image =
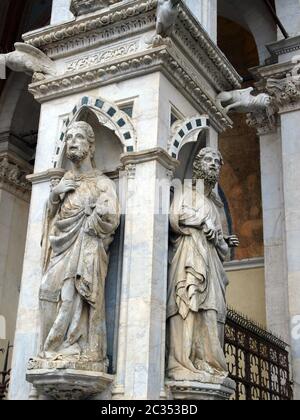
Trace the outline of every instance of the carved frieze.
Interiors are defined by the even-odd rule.
[[[212,123],[217,129],[221,131],[232,126],[231,120],[218,108],[198,75],[184,58],[179,60],[176,55],[176,51],[171,48],[161,47],[133,55],[130,57],[123,57],[114,64],[104,64],[91,69],[75,73],[66,74],[59,78],[31,84],[29,88],[30,92],[34,95],[36,100],[42,102],[55,97],[63,96],[71,92],[81,91],[86,88],[86,82],[92,88],[104,85],[117,79],[119,82],[122,78],[135,77],[140,74],[151,71],[151,68],[159,69],[169,78],[171,78],[183,95],[187,96],[189,100],[193,102],[195,106],[201,113],[208,114]]]
[[[97,10],[105,8],[110,6],[123,0],[72,0],[71,3],[70,9],[72,13],[76,16],[81,15],[87,13],[91,13]]]
[[[24,36],[25,42],[41,49],[51,58],[56,58],[78,53],[81,51],[120,39],[147,32],[155,29],[157,0],[151,0],[145,1],[139,0],[133,3],[120,2],[114,8],[97,12],[87,18],[83,17],[77,22],[69,22],[53,28],[47,28],[38,33],[30,33]],[[215,44],[211,41],[208,35],[183,3],[179,5],[179,13],[176,26],[172,34],[172,39],[179,43],[185,53],[193,60],[193,64],[197,64],[219,91],[240,87],[241,80],[237,73]]]
[[[139,41],[130,41],[128,42],[107,48],[105,48],[91,54],[88,54],[82,57],[74,59],[67,63],[67,72],[75,72],[82,69],[94,66],[119,58],[123,56],[129,55],[137,52],[139,48]]]

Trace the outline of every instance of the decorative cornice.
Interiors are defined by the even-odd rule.
[[[80,71],[73,73],[31,84],[28,90],[34,95],[35,99],[41,103],[51,99],[86,90],[87,82],[91,88],[93,88],[150,73],[159,70],[168,78],[195,107],[202,114],[207,114],[216,130],[221,132],[232,126],[232,122],[228,116],[222,110],[217,107],[214,100],[203,86],[202,80],[197,72],[195,72],[189,62],[183,58],[179,57],[172,45],[169,47],[163,46],[112,61],[108,64],[105,63],[85,71]]]
[[[234,88],[240,88],[241,86],[242,78],[238,75],[236,71],[229,61],[212,40],[203,28],[192,14],[184,3],[180,4],[179,18],[179,22],[176,29],[175,34],[178,33],[178,29],[181,25],[186,29],[191,36],[197,43],[199,47],[198,54],[201,49],[205,54],[215,65],[219,70],[223,76],[226,81]],[[193,52],[193,56],[197,59],[197,56],[194,56],[195,52]],[[228,90],[230,87],[228,84]],[[220,90],[224,90],[221,87]]]
[[[179,166],[179,162],[175,159],[170,156],[164,149],[158,147],[156,148],[150,149],[142,151],[124,154],[122,154],[120,158],[121,162],[125,168],[131,165],[135,165],[153,161],[157,161],[168,170],[175,171],[178,166]]]
[[[29,201],[31,189],[31,184],[27,181],[26,176],[29,172],[28,165],[22,165],[14,159],[9,155],[5,153],[0,156],[0,190],[1,188],[11,193],[26,201]]]
[[[276,56],[277,57],[299,51],[300,49],[300,35],[294,37],[292,37],[271,43],[266,46],[272,56]]]
[[[64,169],[60,168],[53,168],[55,169],[50,169],[46,171],[41,172],[28,175],[27,176],[27,180],[34,185],[35,184],[37,184],[47,182],[54,178],[58,178],[61,179],[64,175],[66,171]]]
[[[126,34],[126,29],[125,20],[137,17],[148,12],[157,10],[156,9],[157,0],[137,0],[139,1],[124,2],[120,2],[110,8],[109,10],[99,11],[92,15],[84,16],[74,22],[70,22],[37,30],[23,35],[23,38],[25,42],[44,50],[44,48],[52,44],[58,43],[62,43],[69,39],[79,36],[93,35],[94,39],[100,29],[113,25],[123,24],[125,32]],[[106,32],[106,36],[110,38],[111,31]]]
[[[87,17],[84,16],[75,22],[64,23],[55,27],[49,27],[23,35],[25,42],[40,48],[51,58],[77,53],[117,39],[125,39],[127,35],[131,37],[136,33],[146,32],[155,28],[156,10],[157,0],[138,0],[126,2],[119,2],[110,8],[103,11],[99,11]],[[172,39],[183,44],[184,50],[198,62],[198,66],[206,67],[207,74],[218,84],[221,91],[240,87],[241,79],[233,67],[219,49],[212,41],[208,35],[186,6],[182,3],[179,8],[179,18]]]

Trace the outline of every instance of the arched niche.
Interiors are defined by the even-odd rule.
[[[117,105],[102,98],[83,97],[70,113],[64,121],[63,127],[58,140],[53,161],[53,167],[56,168],[62,167],[68,169],[69,164],[65,158],[65,135],[70,125],[76,121],[86,121],[93,127],[96,137],[96,150],[95,159],[97,168],[106,173],[113,172],[117,170],[120,164],[120,155],[123,153],[128,153],[136,151],[137,138],[135,130],[131,120],[128,115],[119,109]]]
[[[193,175],[193,161],[200,150],[210,145],[213,134],[209,118],[206,116],[199,116],[201,115],[178,121],[172,126],[172,132],[169,144],[169,153],[173,158],[178,160],[180,164],[175,173],[175,178],[180,180],[182,183],[185,180],[191,180]],[[220,185],[219,184],[215,191],[214,198],[215,203],[219,209],[224,232],[227,234],[232,233],[232,220],[226,196]]]
[[[211,130],[211,125],[208,116],[195,116],[193,117],[178,121],[172,126],[172,132],[169,144],[169,154],[175,159],[179,160],[180,164],[175,174],[175,178],[182,180],[192,178],[192,164],[195,157],[199,150],[210,143]]]
[[[93,127],[96,138],[96,148],[95,159],[96,167],[114,180],[117,187],[119,180],[120,155],[123,153],[128,153],[136,151],[137,140],[135,129],[129,116],[119,109],[117,105],[102,98],[89,97],[85,96],[75,105],[64,121],[62,129],[57,142],[53,163],[53,168],[63,168],[67,170],[70,168],[70,164],[65,155],[65,136],[68,129],[74,121],[84,121],[88,123]],[[105,291],[108,356],[110,362],[109,367],[109,373],[116,373],[118,325],[120,303],[119,301],[121,288],[124,234],[125,217],[121,215],[121,221],[113,242],[110,248],[110,259]]]

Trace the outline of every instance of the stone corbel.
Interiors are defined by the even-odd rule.
[[[273,96],[271,96],[270,92],[266,93],[262,92],[255,96],[252,94],[254,87],[243,89],[220,93],[217,97],[217,103],[226,113],[233,112],[239,113],[247,115],[247,123],[249,127],[256,129],[259,135],[266,134],[276,130],[276,121],[277,119],[276,114],[278,111],[278,106]]]
[[[259,136],[271,133],[276,131],[277,127],[277,117],[275,113],[263,112],[264,111],[260,112],[252,113],[247,114],[247,118],[246,122],[249,127],[252,128],[256,129],[257,132]]]
[[[256,96],[253,95],[254,88],[250,86],[250,88],[235,90],[227,92],[222,92],[217,96],[216,100],[218,105],[222,110],[222,107],[227,115],[229,112],[246,113],[259,112],[267,110],[271,103],[271,96],[265,93],[261,93]]]
[[[286,78],[282,79],[269,78],[266,84],[266,88],[268,92],[272,97],[274,101],[278,107],[279,113],[289,112],[295,110],[300,109],[300,76],[289,73]]]
[[[29,172],[29,165],[24,164],[18,161],[11,156],[6,153],[0,156],[0,187],[26,201],[29,201],[31,189],[31,184],[27,181],[26,177]]]

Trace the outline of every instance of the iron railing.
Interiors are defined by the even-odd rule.
[[[225,352],[230,376],[236,383],[236,393],[233,399],[238,400],[292,400],[293,396],[290,378],[289,363],[289,355],[287,349],[287,345],[281,340],[251,321],[232,310],[229,310],[225,330]]]

